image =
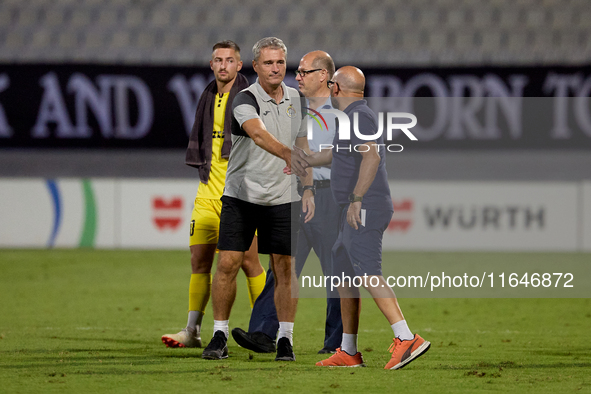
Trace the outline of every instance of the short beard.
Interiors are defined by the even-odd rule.
[[[236,76],[232,77],[228,75],[229,76],[223,77],[216,77],[216,79],[217,81],[227,83],[232,81],[235,77]]]

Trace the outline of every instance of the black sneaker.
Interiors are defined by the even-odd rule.
[[[283,337],[278,340],[277,347],[277,355],[274,361],[295,361],[295,355],[293,351],[292,346],[288,338]]]
[[[267,335],[261,332],[254,332],[252,333],[246,332],[240,328],[234,328],[232,331],[232,335],[235,341],[242,347],[246,349],[251,350],[258,353],[275,353],[276,347],[273,339]]]
[[[208,345],[204,350],[202,354],[202,359],[217,360],[228,358],[227,340],[224,333],[218,329],[215,333],[212,339]]]
[[[336,349],[323,348],[317,352],[319,353],[317,354],[332,354],[336,353]]]

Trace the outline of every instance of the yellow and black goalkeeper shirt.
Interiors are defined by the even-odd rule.
[[[214,119],[212,149],[212,160],[208,183],[206,184],[200,183],[198,189],[197,198],[212,199],[220,199],[223,193],[227,168],[228,160],[221,157],[221,151],[224,140],[224,122],[227,100],[228,102],[229,92],[221,95],[217,93],[214,104]]]

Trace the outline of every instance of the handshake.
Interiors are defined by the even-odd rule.
[[[283,159],[286,161],[286,166],[283,170],[284,174],[289,175],[295,174],[296,175],[302,177],[307,175],[306,168],[312,167],[308,161],[309,157],[307,153],[302,149],[294,145],[289,157]]]

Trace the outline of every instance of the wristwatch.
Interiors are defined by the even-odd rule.
[[[316,190],[315,186],[311,185],[306,185],[308,186],[303,186],[302,191],[302,193],[306,191],[307,190],[311,190],[312,194],[315,195],[316,191]]]
[[[358,196],[353,193],[350,193],[348,199],[350,203],[358,202],[360,202],[364,199],[363,198],[362,196]]]

